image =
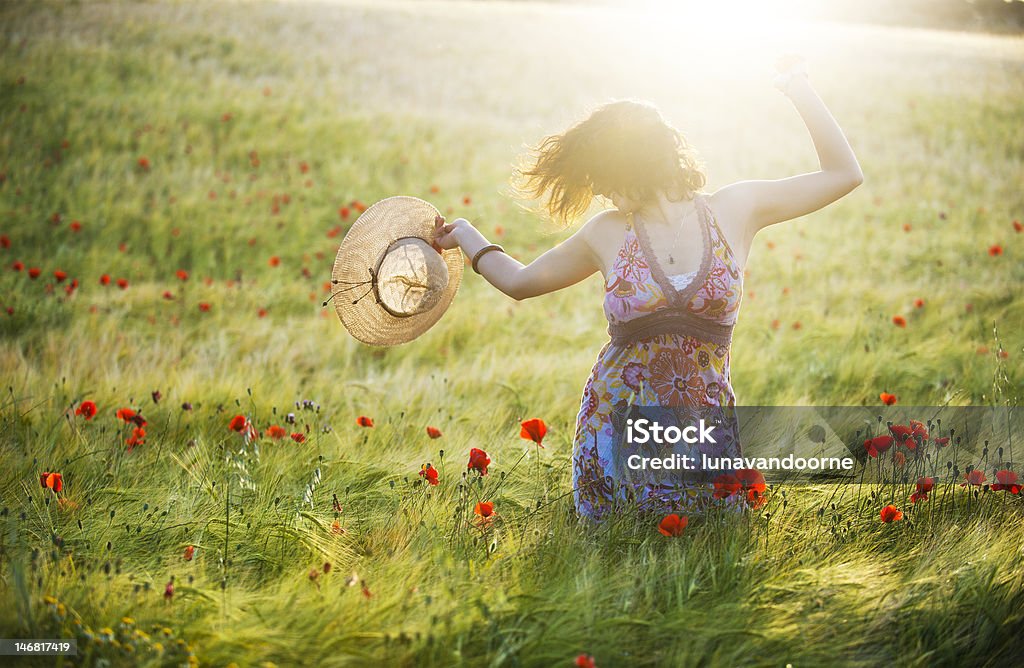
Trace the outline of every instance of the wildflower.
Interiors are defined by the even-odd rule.
[[[75,412],[76,415],[82,415],[87,420],[91,420],[97,412],[96,404],[90,400],[85,400],[77,408]]]
[[[964,476],[966,482],[961,484],[961,486],[971,485],[976,486],[982,486],[986,479],[983,471],[979,469],[974,469],[965,473]]]
[[[166,601],[171,601],[173,597],[174,593],[173,576],[169,582],[165,586],[164,597]]]
[[[139,167],[143,170],[148,171],[151,166],[150,162],[147,157],[143,156],[138,158],[137,163]]]
[[[61,491],[63,487],[62,474],[49,472],[45,472],[41,474],[40,479],[41,486],[45,489],[50,489],[56,493]]]
[[[487,470],[488,466],[491,462],[487,454],[484,450],[477,448],[472,448],[469,455],[469,461],[466,469],[473,469],[479,472],[480,475],[487,475]]]
[[[895,442],[892,436],[883,435],[874,438],[865,440],[864,445],[869,457],[876,458],[890,448]]]
[[[740,491],[742,485],[735,476],[727,473],[723,473],[716,478],[713,482],[714,492],[713,497],[720,499],[727,498]]]
[[[1018,477],[1016,473],[1010,470],[1003,469],[996,472],[996,483],[991,485],[991,489],[995,491],[1007,491],[1015,495],[1021,492],[1022,486],[1018,481]]]
[[[300,432],[294,432],[290,435],[292,440],[298,443],[302,443],[305,442],[306,438],[304,434]]]
[[[948,437],[943,437],[939,438],[932,439],[934,443],[942,447],[947,446],[951,438]]]
[[[467,206],[471,204],[471,199],[469,195],[467,195],[463,197],[463,204]]]
[[[547,429],[543,420],[539,418],[533,418],[521,422],[521,430],[520,434],[521,438],[531,440],[541,447],[543,447],[542,440],[546,433]]]
[[[54,277],[57,282],[63,282],[67,277],[67,273],[62,270],[54,270]]]
[[[989,255],[994,257],[1003,254],[1003,247],[997,244],[993,244],[988,250]]]
[[[749,468],[737,469],[734,474],[741,485],[741,492],[752,508],[759,508],[766,500],[766,482],[763,475],[757,469]]]
[[[339,210],[339,215],[341,219],[345,220],[350,216],[350,211],[348,207],[342,206]]]
[[[280,265],[280,260],[279,256],[274,255],[276,256],[271,256],[269,260],[269,266],[274,267],[276,267]]]
[[[494,513],[494,506],[493,502],[478,502],[475,506],[474,513],[484,519],[490,518]]]
[[[121,408],[116,411],[116,417],[121,420],[126,422],[130,421],[134,417],[136,413],[132,409],[128,408]]]
[[[676,537],[682,534],[688,522],[688,516],[681,517],[677,514],[669,514],[662,519],[658,527],[659,532],[668,537]]]
[[[430,192],[433,194],[438,194],[440,190],[439,186],[435,184],[430,186]]]
[[[162,297],[166,300],[173,300],[174,296],[172,292],[170,291],[165,291],[162,293]]]
[[[19,272],[23,270],[24,266],[23,262],[19,261],[15,261],[12,265],[12,269],[15,271]]]
[[[162,396],[161,392],[158,390],[154,390],[151,394],[154,403],[158,403]]]
[[[41,273],[41,269],[36,267],[32,267],[28,269],[28,274],[31,280],[35,280]]]
[[[105,286],[110,284],[111,280],[111,277],[107,274],[103,274],[100,278],[100,284]]]
[[[183,402],[181,406],[182,410],[191,411],[193,407],[191,403],[189,402]]]
[[[126,441],[129,447],[129,453],[135,446],[144,444],[146,433],[142,427],[134,427],[131,436]]]
[[[359,416],[357,419],[357,424],[362,427],[374,427],[374,422],[370,417],[364,416]]]
[[[119,278],[115,281],[118,287],[123,290],[127,288],[129,284],[128,280],[124,278]]]
[[[176,273],[177,278],[183,282],[188,280],[189,276],[188,272],[183,269],[179,269]]]
[[[429,484],[435,486],[439,484],[439,474],[437,469],[433,468],[431,464],[427,463],[422,466],[419,475],[425,479]]]
[[[893,405],[897,403],[897,396],[893,394],[883,392],[879,395],[881,400],[885,405],[889,406]]]
[[[273,439],[278,440],[286,436],[288,433],[286,429],[280,426],[276,425],[271,425],[265,430],[265,435]]]
[[[1013,222],[1013,226],[1014,230],[1018,233],[1024,231],[1024,224],[1023,224],[1018,220],[1014,220]]]
[[[441,437],[442,433],[438,428],[431,426],[427,426],[426,431],[428,435],[431,439],[435,439]]]
[[[930,477],[920,477],[916,484],[915,492],[911,495],[910,499],[912,503],[916,503],[919,501],[927,500],[928,496],[928,493],[932,491],[934,487],[934,479]]]
[[[185,548],[183,558],[187,561],[191,561],[194,555],[195,549],[193,545],[189,545]]]
[[[577,668],[596,668],[596,664],[593,656],[586,654],[580,654],[575,658],[574,665]]]
[[[894,521],[899,521],[903,519],[903,513],[893,505],[887,505],[881,509],[880,514],[881,521],[884,523],[890,523]]]
[[[899,327],[905,328],[907,323],[904,317],[900,315],[894,315],[892,319],[893,324]]]
[[[206,302],[200,302],[198,306],[200,311],[203,312],[208,312],[210,309],[210,304]]]
[[[905,425],[900,425],[891,425],[889,428],[890,433],[901,442],[911,435],[913,430],[909,427]]]
[[[345,530],[342,528],[339,520],[334,520],[331,527],[332,534],[340,535],[345,533]]]
[[[77,233],[81,230],[82,224],[77,220],[73,220],[69,226],[72,231]]]
[[[919,298],[915,300],[914,304],[915,308],[923,308],[923,307],[925,303],[923,299]]]

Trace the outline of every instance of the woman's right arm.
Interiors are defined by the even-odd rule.
[[[499,251],[490,251],[484,254],[477,263],[477,267],[484,278],[499,290],[517,301],[559,290],[579,282],[601,269],[599,262],[586,237],[593,225],[588,223],[563,242],[545,252],[527,266],[507,254]],[[441,217],[435,224],[436,242],[443,248],[454,248],[457,244],[471,260],[479,250],[491,243],[468,221],[461,218],[446,224]]]

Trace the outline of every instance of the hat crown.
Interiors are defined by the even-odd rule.
[[[392,243],[385,252],[378,267],[376,286],[381,305],[395,317],[406,317],[428,311],[436,306],[443,296],[449,280],[448,267],[441,255],[422,238],[414,237],[403,237]]]

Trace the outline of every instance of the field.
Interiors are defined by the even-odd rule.
[[[532,3],[5,3],[0,9],[0,365],[4,395],[0,403],[0,637],[79,639],[79,665],[230,665],[572,666],[581,654],[601,666],[1010,665],[1024,656],[1020,632],[1024,625],[1024,495],[943,479],[927,503],[909,503],[909,489],[774,488],[764,506],[741,513],[692,517],[681,537],[662,536],[657,519],[628,513],[597,527],[576,521],[571,500],[570,453],[581,391],[606,335],[600,275],[557,293],[516,303],[469,271],[448,314],[416,342],[384,350],[349,338],[325,300],[335,251],[363,205],[397,193],[423,197],[452,219],[460,215],[525,263],[568,236],[509,190],[511,167],[530,145],[614,97],[650,99],[685,134],[707,163],[708,192],[740,179],[780,178],[817,169],[814,148],[794,106],[771,86],[776,53],[796,50],[809,59],[812,82],[848,137],[865,175],[865,184],[832,206],[759,233],[747,265],[744,301],[732,348],[733,385],[743,405],[878,406],[881,393],[895,394],[898,406],[1020,406],[1024,355],[1024,40],[1015,37],[821,23],[790,32],[759,32],[752,21],[726,33],[675,15]],[[520,437],[520,422],[537,416],[548,424],[543,449]],[[466,469],[470,448],[485,449],[492,461],[486,477]],[[229,426],[238,414],[260,431],[253,443]],[[883,524],[879,510],[891,502],[904,519]],[[440,473],[435,487],[418,474],[429,461]],[[487,522],[473,512],[484,500],[495,505]]]

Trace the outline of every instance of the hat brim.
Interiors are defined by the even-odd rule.
[[[385,251],[397,240],[403,237],[420,237],[429,244],[433,242],[435,218],[440,213],[432,204],[418,198],[407,196],[395,196],[378,201],[363,212],[347,233],[338,250],[332,273],[335,310],[343,325],[354,338],[371,346],[394,346],[411,341],[432,327],[442,316],[452,302],[461,282],[465,260],[460,248],[449,249],[440,253],[448,269],[448,282],[435,306],[426,312],[405,316],[395,316],[376,301],[372,286],[370,270],[377,267]]]

